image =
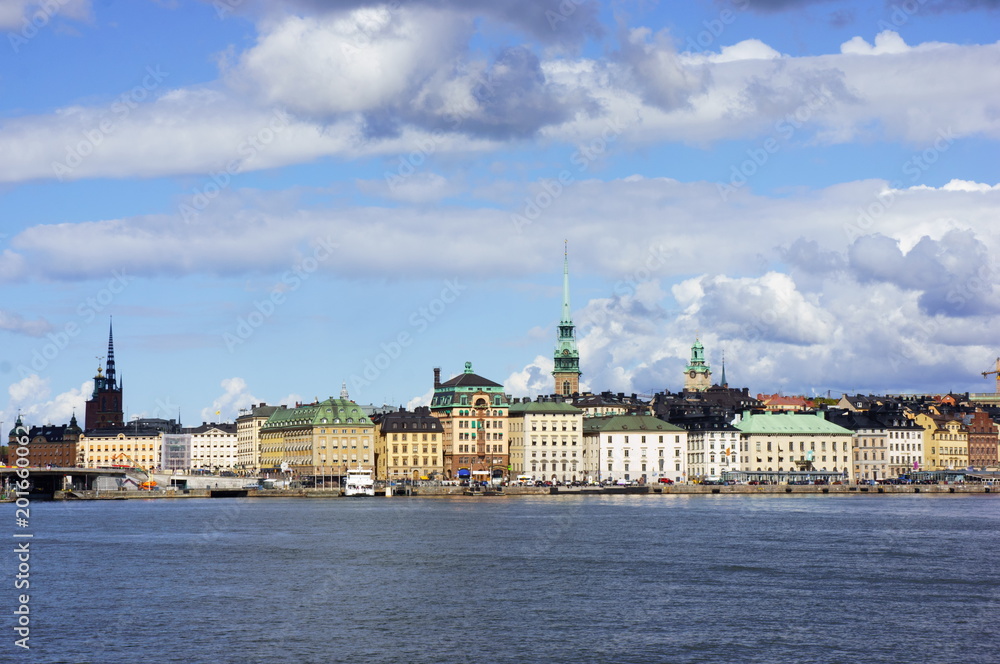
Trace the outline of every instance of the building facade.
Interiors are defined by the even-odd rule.
[[[694,482],[719,480],[724,472],[740,470],[740,431],[726,421],[718,419],[701,419],[680,422],[687,431],[687,446],[686,451],[688,480]]]
[[[587,459],[583,436],[583,411],[557,397],[548,398],[516,400],[510,405],[508,426],[509,432],[511,477],[564,482],[587,481]]]
[[[998,432],[997,425],[991,416],[979,407],[974,412],[968,415],[965,419],[968,434],[969,465],[978,468],[996,468],[1000,462],[998,458]]]
[[[89,468],[110,467],[137,467],[148,472],[159,471],[162,454],[162,441],[164,433],[153,430],[148,431],[130,429],[126,430],[108,430],[86,431],[81,435],[78,445],[78,465]]]
[[[71,418],[69,425],[31,427],[28,434],[30,438],[28,460],[30,465],[37,467],[51,466],[56,467],[72,467],[77,464],[78,456],[77,448],[82,431],[74,414]]]
[[[848,481],[852,480],[852,458],[853,432],[827,420],[825,412],[820,411],[815,414],[768,411],[762,414],[744,413],[735,425],[740,431],[740,456],[743,471],[789,472],[810,469],[840,473]]]
[[[237,463],[237,432],[236,425],[232,423],[203,423],[202,426],[184,429],[183,433],[190,434],[190,469],[195,470],[206,470],[216,473],[224,471],[233,471]]]
[[[423,406],[410,411],[401,408],[397,411],[382,415],[376,420],[375,441],[376,478],[392,482],[442,479],[444,475],[443,434],[444,430],[440,419],[431,415],[429,407]]]
[[[241,411],[236,420],[237,441],[236,464],[237,471],[246,474],[254,474],[261,468],[260,433],[261,428],[270,416],[278,410],[279,406],[269,406],[263,402]]]
[[[331,398],[324,401],[288,408],[278,408],[260,428],[261,473],[290,473],[304,480],[324,485],[328,482],[341,482],[348,469],[360,467],[374,472],[374,424],[354,401]]]
[[[657,483],[661,477],[676,482],[686,482],[688,474],[686,454],[687,444],[687,430],[649,415],[621,415],[611,417],[589,418],[584,421],[585,446],[589,465],[588,473],[596,482],[621,482]]]
[[[440,419],[443,429],[443,441],[444,471],[446,479],[473,479],[498,481],[508,476],[509,455],[507,425],[509,403],[501,385],[473,373],[471,362],[466,362],[464,372],[445,382],[440,382],[440,369],[434,369],[434,393],[430,406],[431,414]]]

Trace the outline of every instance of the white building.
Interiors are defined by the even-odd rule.
[[[685,425],[688,433],[686,455],[689,481],[719,480],[724,472],[740,470],[740,431],[730,424],[720,421],[702,420]]]
[[[741,431],[740,442],[741,471],[791,472],[801,470],[800,462],[811,461],[812,469],[840,473],[848,480],[853,479],[852,460],[853,432],[826,419],[824,410],[813,414],[768,411],[762,414],[745,413],[735,425]]]
[[[191,435],[190,448],[190,466],[192,470],[202,469],[214,472],[231,471],[235,468],[237,461],[237,436],[236,425],[231,423],[204,423],[198,427],[184,429],[183,433]]]
[[[77,448],[78,465],[89,468],[114,467],[139,467],[148,471],[158,470],[160,465],[162,438],[164,434],[160,431],[128,429],[130,430],[102,430],[87,432],[81,435]]]
[[[688,475],[686,453],[688,431],[650,415],[619,415],[610,417],[589,418],[584,421],[584,443],[589,465],[588,473],[593,475],[595,480],[616,482],[620,480],[656,483],[663,477],[675,482],[686,482]]]
[[[583,433],[583,411],[569,403],[557,398],[549,399],[515,401],[510,407],[508,414],[508,434],[510,449],[511,477],[529,476],[534,480],[546,480],[567,482],[578,481],[588,481]]]

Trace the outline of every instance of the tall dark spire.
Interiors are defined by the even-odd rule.
[[[728,387],[728,382],[726,377],[725,368],[725,354],[723,349],[722,356],[722,367],[720,383],[721,387]]]
[[[113,327],[111,322],[109,322],[109,334],[108,351],[105,375],[108,386],[113,389],[115,388],[117,383],[116,379],[114,353],[113,342]]]

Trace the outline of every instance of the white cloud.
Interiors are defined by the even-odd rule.
[[[910,48],[899,34],[890,30],[886,30],[876,35],[874,47],[858,35],[841,45],[841,53],[847,55],[874,55],[906,53]]]
[[[33,337],[39,337],[50,331],[52,327],[50,323],[43,319],[39,319],[32,321],[25,320],[21,315],[10,311],[0,310],[0,330],[4,330]]]
[[[55,425],[68,424],[74,413],[78,416],[79,426],[84,427],[85,402],[93,389],[93,381],[86,381],[79,388],[69,390],[51,397],[50,379],[41,378],[38,374],[31,374],[12,384],[7,388],[10,398],[3,420],[13,422],[19,409],[26,426]]]
[[[245,380],[239,377],[225,378],[219,384],[224,390],[222,395],[214,399],[210,407],[202,409],[201,416],[203,422],[221,422],[234,421],[238,415],[240,409],[248,407],[261,401],[251,393]]]
[[[90,0],[3,0],[0,4],[0,29],[15,30],[15,36],[31,38],[40,29],[45,30],[50,22],[59,17],[65,17],[77,20],[84,20],[90,15],[91,5]],[[10,35],[6,35],[5,41],[11,39]]]

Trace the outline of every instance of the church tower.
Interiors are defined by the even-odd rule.
[[[116,377],[113,342],[113,330],[109,323],[109,335],[108,352],[105,370],[103,374],[100,365],[94,378],[94,388],[91,399],[85,403],[85,430],[120,428],[124,426],[124,418],[122,398],[122,387]]]
[[[575,337],[575,327],[572,321],[569,291],[568,246],[564,248],[564,269],[562,314],[558,329],[557,345],[555,349],[553,374],[556,394],[570,396],[580,392],[579,381],[581,372],[579,366],[579,354]]]
[[[707,390],[712,385],[711,378],[711,367],[705,363],[704,348],[700,341],[697,338],[691,350],[691,360],[684,370],[684,391],[693,392],[699,392]]]

